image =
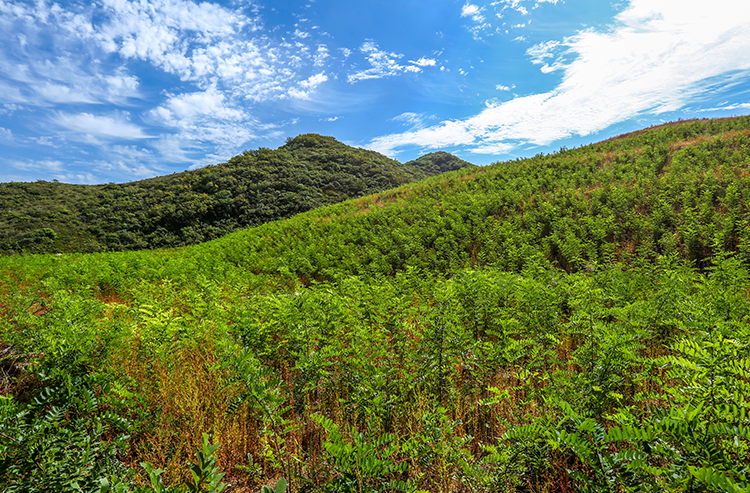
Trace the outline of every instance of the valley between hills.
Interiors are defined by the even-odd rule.
[[[131,183],[88,186],[48,182],[0,184],[0,488],[8,492],[484,492],[749,492],[750,481],[750,116],[673,122],[582,147],[477,167],[442,152],[405,164],[313,134],[298,136],[276,150],[249,151],[218,166]]]

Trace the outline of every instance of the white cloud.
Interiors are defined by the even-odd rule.
[[[165,173],[166,169],[161,166],[146,165],[144,162],[153,161],[155,157],[153,152],[149,150],[133,146],[113,146],[108,154],[108,160],[91,163],[91,167],[100,175],[110,175],[114,174],[127,177],[128,180],[134,180],[153,176]]]
[[[533,46],[527,50],[527,55],[531,56],[532,63],[537,64],[544,64],[548,58],[554,58],[556,49],[561,46],[561,42],[557,40],[552,40],[550,41],[543,42]]]
[[[328,46],[319,40],[330,36],[314,28],[299,27],[292,36],[262,29],[257,8],[192,0],[102,0],[98,2],[69,1],[57,3],[43,1],[0,0],[0,31],[10,35],[0,37],[0,112],[7,114],[20,107],[22,111],[52,108],[35,114],[37,127],[62,127],[54,139],[36,134],[22,140],[87,153],[93,164],[97,152],[111,154],[112,140],[144,140],[148,149],[131,150],[118,158],[124,165],[119,171],[130,174],[156,170],[152,163],[171,162],[209,163],[208,159],[227,158],[258,135],[273,136],[277,132],[272,121],[263,125],[252,116],[254,104],[275,99],[307,98],[329,78],[325,71],[332,58]],[[129,120],[128,112],[115,110],[111,105],[141,117],[149,125],[145,128]],[[95,148],[74,147],[71,142],[89,144]],[[162,83],[159,96],[153,89]],[[136,69],[147,85],[134,75]],[[342,49],[344,59],[351,52]]]
[[[60,173],[64,171],[64,163],[58,160],[36,160],[32,161],[11,161],[11,164],[15,169],[23,171],[42,171],[46,174],[55,173]]]
[[[746,110],[750,110],[750,103],[734,103],[736,104],[726,105],[710,108],[700,109],[696,111],[700,112],[713,112],[717,111]]]
[[[64,28],[71,16],[58,7],[51,7],[40,3],[37,9],[26,9],[26,5],[16,5],[12,10],[5,3],[6,11],[14,11],[15,19],[4,19],[16,21],[5,25],[0,20],[0,27],[9,32],[24,30],[30,35],[19,35],[15,37],[0,38],[0,76],[4,79],[3,84],[8,90],[1,91],[0,100],[21,102],[30,106],[50,106],[69,103],[100,104],[108,103],[123,104],[130,98],[139,98],[139,80],[122,66],[104,68],[99,60],[88,59],[90,45],[80,45],[80,40],[73,38]],[[43,43],[46,36],[56,39],[52,51]],[[43,20],[49,21],[54,12],[57,17],[53,25],[45,25]]]
[[[99,137],[121,139],[129,140],[150,138],[148,135],[144,134],[142,128],[120,117],[99,116],[88,113],[71,114],[67,113],[60,113],[55,116],[54,121],[60,126],[67,130],[95,138]]]
[[[501,91],[509,91],[515,88],[515,85],[511,86],[509,86],[498,84],[500,85],[496,85],[495,89]]]
[[[259,32],[260,20],[214,3],[185,0],[104,0],[99,3],[67,3],[62,5],[39,2],[33,7],[24,3],[3,2],[0,6],[0,27],[9,32],[24,30],[32,35],[23,37],[28,53],[24,59],[7,58],[3,68],[2,52],[18,52],[1,48],[9,43],[21,44],[18,37],[0,42],[0,72],[7,74],[16,73],[31,79],[6,95],[4,101],[62,103],[122,102],[123,98],[136,97],[137,79],[122,71],[106,73],[96,56],[117,56],[126,63],[133,60],[143,61],[162,71],[177,75],[182,81],[194,83],[202,90],[214,85],[250,101],[259,101],[286,97],[288,88],[310,75],[299,70],[307,65],[321,67],[329,56],[324,44],[312,51],[307,45],[276,40]],[[44,36],[54,37],[62,56],[53,56],[39,43]],[[297,29],[293,36],[298,40],[312,40],[312,33]],[[20,83],[22,79],[17,75],[12,77]]]
[[[469,149],[469,151],[476,154],[480,154],[501,155],[509,152],[515,147],[511,144],[501,143],[494,143],[486,145],[472,148]]]
[[[313,89],[322,83],[328,80],[328,77],[324,73],[320,73],[312,76],[304,81],[300,82],[300,86],[306,89]]]
[[[375,138],[371,143],[372,149],[391,154],[399,147],[412,145],[431,148],[465,145],[484,150],[499,144],[522,143],[546,144],[575,135],[588,135],[643,113],[658,114],[679,109],[689,103],[700,91],[702,83],[709,78],[736,71],[750,70],[750,4],[731,0],[718,0],[709,5],[700,0],[687,0],[677,3],[670,0],[632,0],[628,8],[616,16],[614,23],[607,32],[584,31],[563,40],[538,45],[528,52],[533,62],[543,64],[543,71],[558,69],[563,71],[563,80],[554,91],[521,97],[486,108],[475,116],[461,121],[446,121],[428,128]]]
[[[0,127],[0,142],[12,142],[14,139],[14,137],[11,130],[3,127]]]
[[[196,154],[205,153],[204,144],[225,150],[234,150],[255,136],[255,132],[259,123],[230,101],[225,93],[211,87],[204,91],[175,95],[171,95],[165,103],[150,111],[148,115],[154,123],[169,128],[172,133],[163,133],[153,145],[165,159],[175,162],[194,160]]]
[[[316,52],[314,56],[314,60],[313,65],[316,67],[320,67],[324,66],[325,62],[330,58],[330,54],[328,49],[326,45],[318,45]]]
[[[212,87],[205,91],[175,95],[170,97],[167,102],[150,112],[152,116],[167,125],[185,128],[205,119],[227,121],[237,121],[246,118],[241,110],[226,106],[226,96]]]
[[[422,67],[435,66],[437,62],[435,61],[437,60],[429,58],[423,57],[421,57],[421,58],[415,61],[409,61],[409,63],[411,63],[420,67]]]
[[[494,0],[482,6],[467,3],[462,7],[461,17],[470,17],[476,24],[466,27],[476,39],[480,39],[484,36],[491,36],[502,33],[509,34],[509,29],[517,29],[529,26],[532,22],[529,7],[533,10],[538,9],[543,3],[556,4],[561,0]],[[513,41],[522,41],[527,38],[518,35]],[[502,22],[503,18],[508,22]]]
[[[469,17],[475,22],[480,23],[484,22],[485,18],[482,14],[483,9],[482,9],[476,5],[466,3],[462,8],[461,17]]]
[[[417,126],[421,126],[424,120],[424,115],[411,112],[405,112],[391,119],[391,121],[399,122],[403,122],[404,124]]]
[[[312,76],[305,80],[300,82],[297,88],[291,88],[289,91],[289,95],[294,98],[301,99],[308,99],[311,93],[321,84],[328,80],[328,76],[322,72]]]
[[[372,41],[367,41],[361,46],[360,51],[365,54],[371,68],[348,75],[348,82],[353,83],[361,80],[385,78],[407,72],[417,73],[422,71],[421,67],[434,65],[436,61],[423,57],[415,62],[409,62],[413,65],[402,65],[398,63],[398,60],[403,57],[403,54],[390,53],[380,49],[376,43]]]

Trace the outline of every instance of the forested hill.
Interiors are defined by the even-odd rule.
[[[0,253],[89,252],[108,250],[132,250],[183,246],[217,238],[235,230],[289,217],[314,208],[381,191],[447,171],[473,165],[446,153],[435,153],[404,164],[375,152],[348,146],[330,137],[306,133],[290,140],[277,150],[263,148],[238,155],[225,163],[196,170],[128,183],[87,186],[41,181],[33,183],[0,183]]]

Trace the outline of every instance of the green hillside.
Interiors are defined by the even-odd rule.
[[[236,230],[288,217],[314,208],[381,191],[447,171],[473,165],[445,153],[403,164],[372,151],[350,147],[331,138],[308,133],[290,140],[277,150],[263,149],[245,152],[220,165],[130,183],[89,186],[40,181],[33,183],[0,183],[0,253],[62,253],[149,249],[182,246],[214,239]]]
[[[168,250],[0,257],[0,491],[221,491],[259,491],[264,484],[297,492],[750,492],[750,117],[670,123],[584,147],[476,168],[461,169],[239,231],[205,243]]]

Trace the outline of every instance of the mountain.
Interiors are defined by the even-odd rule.
[[[158,491],[214,490],[259,491],[263,486],[291,492],[416,491],[463,492],[747,492],[750,481],[750,116],[734,118],[675,122],[574,149],[454,171],[233,232],[215,240],[178,249],[0,257],[0,467],[1,491],[140,491],[150,483]],[[336,141],[303,138],[283,152],[319,152]]]
[[[1,183],[0,191],[0,252],[90,252],[106,250],[131,250],[182,246],[214,239],[236,230],[288,217],[314,208],[381,191],[447,171],[473,165],[447,154],[403,164],[375,152],[351,147],[325,136],[306,134],[290,140],[277,150],[263,149],[244,152],[225,163],[196,170],[129,183],[88,186],[41,181],[34,183]]]

